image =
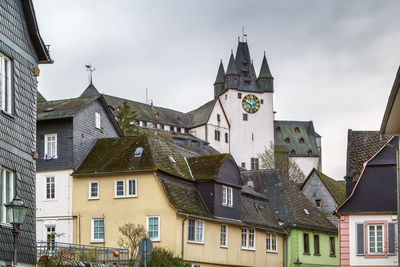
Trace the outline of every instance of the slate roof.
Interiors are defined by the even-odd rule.
[[[206,155],[191,157],[187,159],[193,175],[195,179],[213,179],[217,178],[220,168],[222,164],[229,156],[229,154],[214,154],[210,155]]]
[[[76,98],[57,100],[42,102],[38,102],[37,107],[37,121],[43,120],[63,118],[72,117],[82,108],[88,105],[100,97],[96,96],[95,97],[83,98]]]
[[[194,180],[192,179],[188,166],[185,159],[174,144],[166,141],[152,133],[142,131],[134,136],[118,138],[104,138],[97,141],[86,158],[74,173],[74,175],[78,175],[97,174],[119,172],[140,171],[159,170],[184,179]],[[142,156],[136,158],[135,152],[138,147],[143,148]],[[174,158],[171,161],[170,157]]]
[[[363,168],[363,164],[373,156],[390,138],[390,136],[381,136],[378,131],[353,131],[352,129],[348,129],[348,134],[346,174],[347,177],[353,177],[354,180],[357,180]]]
[[[191,118],[191,122],[189,126],[190,127],[196,127],[207,123],[210,116],[213,108],[217,99],[213,99],[200,107],[192,111],[188,112],[188,114]]]
[[[320,137],[315,131],[312,121],[280,121],[276,120],[274,123],[274,135],[275,145],[282,146],[287,148],[289,152],[289,156],[304,157],[308,157],[310,156],[308,152],[310,149],[312,152],[312,157],[319,157],[320,155],[317,144],[316,139]],[[291,152],[294,148],[296,154],[292,156]],[[285,142],[288,137],[290,139],[290,143]],[[299,132],[295,132],[298,126]],[[301,142],[304,140],[304,143]]]
[[[302,185],[301,188],[306,184],[308,180],[314,172],[316,173],[330,193],[337,203],[339,206],[346,198],[346,186],[344,182],[338,181],[332,178],[331,178],[324,174],[320,171],[314,168],[310,173]]]
[[[284,223],[284,227],[294,227],[312,229],[336,232],[337,228],[311,203],[297,187],[294,183],[290,182],[287,178],[282,177],[280,172],[277,170],[255,170],[251,171],[245,171],[241,173],[243,183],[247,185],[247,181],[253,181],[254,186],[253,190],[264,195],[268,198],[271,206],[275,212],[275,216]],[[305,210],[308,210],[309,215],[306,214]]]
[[[37,100],[38,104],[40,102],[46,102],[47,101],[42,94],[38,91],[37,92]]]

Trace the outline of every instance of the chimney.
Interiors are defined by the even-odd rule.
[[[289,171],[289,156],[287,148],[285,146],[281,146],[275,145],[274,152],[275,164],[275,168],[281,170],[281,171],[284,176],[288,177]]]

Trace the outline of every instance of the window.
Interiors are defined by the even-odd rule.
[[[202,267],[202,264],[193,264],[190,266],[195,267]]]
[[[314,255],[320,255],[320,250],[319,239],[319,235],[314,235]]]
[[[368,225],[368,250],[369,254],[380,254],[384,253],[383,250],[383,224],[380,224],[376,225]]]
[[[142,122],[144,127],[147,127],[147,123],[148,122],[144,121]]]
[[[162,123],[160,126],[161,131],[162,130],[164,130],[164,125]]]
[[[173,132],[174,131],[174,127],[172,126],[170,126],[170,131]]]
[[[55,177],[53,176],[49,176],[51,177],[46,177],[46,199],[51,200],[51,199],[55,199]]]
[[[335,237],[329,237],[330,243],[330,256],[335,256]]]
[[[257,158],[251,158],[251,170],[258,170],[259,168],[259,159]]]
[[[97,181],[90,181],[89,184],[89,199],[99,199],[99,182]]]
[[[220,246],[223,247],[228,247],[228,226],[226,225],[221,225],[220,243]]]
[[[241,241],[242,250],[243,249],[249,249],[254,250],[255,248],[255,230],[251,228],[242,228]]]
[[[92,219],[91,226],[91,242],[104,242],[104,218],[99,218],[101,219]]]
[[[225,143],[228,143],[229,141],[229,134],[227,133],[225,133]]]
[[[245,113],[243,113],[243,121],[248,121],[248,115]]]
[[[135,178],[128,178],[130,179],[122,180],[124,179],[116,180],[115,183],[115,198],[133,197],[137,197],[137,179]]]
[[[242,168],[246,168],[246,166],[245,162],[242,162],[241,165]]]
[[[271,252],[277,252],[277,236],[276,234],[268,233],[266,235],[266,251]]]
[[[290,153],[292,156],[295,155],[296,155],[296,153],[295,149],[292,149]]]
[[[217,122],[221,122],[220,114],[217,114]]]
[[[220,131],[219,130],[215,130],[215,139],[216,141],[220,141]]]
[[[286,143],[290,143],[290,138],[287,137],[285,140]]]
[[[145,218],[147,218],[146,222],[147,234],[152,241],[160,241],[160,216],[148,216]]]
[[[310,253],[309,250],[309,234],[305,233],[303,235],[303,240],[304,252],[305,254],[309,254]]]
[[[264,100],[262,99],[260,99],[260,103],[263,104],[264,104]]]
[[[57,134],[48,134],[46,135],[45,136],[45,146],[44,159],[50,159],[57,158]]]
[[[295,127],[295,132],[297,133],[301,132],[300,131],[299,127]]]
[[[232,207],[233,205],[233,189],[231,187],[223,186],[222,187],[222,204],[223,206]]]
[[[248,71],[243,71],[243,75],[244,77],[248,77],[248,73],[249,75]]]
[[[238,99],[241,99],[242,98],[242,94],[240,93],[238,93]]]
[[[8,203],[14,198],[15,192],[15,173],[7,169],[1,168],[0,169],[0,223],[9,223],[10,219],[8,214],[6,214],[6,209],[3,205]]]
[[[321,199],[316,199],[315,202],[315,204],[317,208],[321,208]]]
[[[188,241],[195,242],[203,243],[204,241],[204,222],[200,220],[190,219],[189,218],[188,227]]]
[[[305,142],[303,137],[302,136],[299,140],[300,143],[303,144],[305,143],[303,142]]]
[[[251,83],[251,81],[249,80],[245,80],[245,84],[248,85],[252,84]]]
[[[101,116],[99,112],[95,112],[95,126],[97,129],[101,129]]]
[[[308,155],[311,156],[313,155],[313,151],[311,150],[312,149],[308,150]]]
[[[177,132],[180,133],[181,132],[181,128],[179,127],[177,127]]]
[[[1,109],[6,112],[10,114],[14,113],[13,112],[14,106],[14,99],[12,83],[11,64],[11,60],[3,55],[1,53],[0,55],[0,79],[1,77],[0,86],[0,90],[1,94],[0,99],[1,105]]]
[[[281,132],[281,128],[280,127],[276,127],[276,131],[279,132]]]
[[[127,191],[127,195],[130,196],[137,196],[136,185],[136,179],[128,179],[127,187],[128,185]]]
[[[47,226],[46,229],[46,237],[47,245],[48,249],[54,249],[55,245],[55,226]]]

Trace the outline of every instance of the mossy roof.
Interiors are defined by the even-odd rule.
[[[135,171],[146,170],[158,170],[163,171],[177,177],[192,180],[188,166],[185,159],[180,153],[175,145],[154,134],[143,131],[136,135],[127,137],[117,138],[109,138],[99,139],[95,144],[81,165],[74,174],[77,175]],[[138,147],[143,147],[143,154],[139,157],[135,157],[135,152]],[[175,163],[169,158],[172,157]]]
[[[334,179],[329,177],[318,170],[314,168],[314,170],[318,175],[335,200],[338,204],[339,206],[346,198],[346,187],[345,183],[342,183]]]
[[[289,156],[292,156],[291,152],[294,148],[295,154],[294,156],[305,157],[310,156],[308,152],[311,148],[313,158],[320,155],[317,144],[316,139],[320,136],[314,131],[313,121],[274,121],[274,135],[275,145],[282,146],[286,147],[289,152]],[[290,139],[290,143],[285,142],[288,137]],[[295,129],[298,128],[298,131]]]
[[[222,164],[229,156],[229,154],[213,154],[209,155],[205,155],[193,157],[188,158],[187,160],[191,168],[192,174],[195,179],[214,179],[218,177],[219,170]]]

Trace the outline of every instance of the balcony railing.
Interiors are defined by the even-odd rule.
[[[92,263],[113,265],[122,266],[128,266],[129,262],[129,253],[128,249],[116,248],[100,246],[86,245],[73,244],[69,243],[53,242],[37,242],[37,257],[38,261],[42,256],[58,257],[57,258],[65,262],[70,262],[74,261],[77,262]]]

